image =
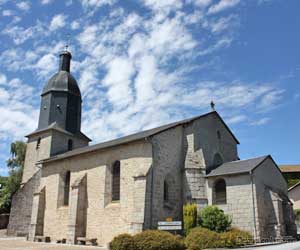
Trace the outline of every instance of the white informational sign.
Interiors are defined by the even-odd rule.
[[[159,223],[158,221],[158,226],[180,226],[182,225],[182,221],[160,221]]]
[[[159,222],[158,223],[158,230],[172,231],[173,230],[182,230],[182,221],[161,221]]]

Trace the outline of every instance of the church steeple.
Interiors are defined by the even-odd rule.
[[[41,103],[39,123],[38,129],[43,129],[48,127],[54,124],[64,130],[73,134],[79,133],[81,126],[81,95],[80,90],[76,81],[70,72],[70,68],[72,55],[69,51],[66,50],[60,53],[59,71],[53,76],[50,79],[44,88],[41,97],[42,98]]]
[[[68,51],[66,50],[60,53],[60,59],[59,70],[61,71],[65,71],[70,72],[70,65],[72,57],[71,53]]]

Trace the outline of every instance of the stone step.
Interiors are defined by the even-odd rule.
[[[93,245],[93,246],[97,245],[97,239],[95,238],[77,237],[77,243],[81,245]]]

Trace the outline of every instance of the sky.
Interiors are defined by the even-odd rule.
[[[83,100],[82,131],[97,143],[186,118],[209,112],[211,99],[215,102],[216,109],[240,141],[239,156],[243,159],[270,154],[278,164],[300,164],[299,144],[300,60],[300,1],[294,0],[68,0],[38,0],[32,1],[0,0],[0,175],[7,175],[6,161],[9,157],[10,143],[16,140],[27,140],[24,136],[37,128],[41,92],[48,79],[58,70],[58,55],[67,43],[73,56],[71,70],[81,89]]]

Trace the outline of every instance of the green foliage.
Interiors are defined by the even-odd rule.
[[[200,226],[219,233],[227,231],[230,228],[232,220],[231,219],[228,215],[224,214],[223,210],[220,209],[216,206],[206,206],[201,212],[198,218],[198,222]]]
[[[300,209],[294,209],[294,215],[296,220],[299,221],[300,219]]]
[[[132,236],[128,234],[120,234],[114,238],[110,244],[110,249],[113,250],[135,250],[135,245],[133,236]]]
[[[197,227],[193,229],[192,229],[187,237],[186,237],[185,241],[186,247],[187,245],[188,250],[199,250],[208,248],[212,248],[221,247],[220,243],[221,239],[219,234],[215,232],[209,230],[205,228]]]
[[[13,143],[11,143],[11,151],[10,149],[11,156],[7,161],[7,165],[10,170],[13,170],[23,168],[25,159],[26,148],[26,144],[22,141],[17,141]]]
[[[175,236],[172,234],[167,232],[155,230],[147,230],[149,231],[144,231],[134,236],[135,248],[136,246],[135,250],[184,250],[185,246],[183,240],[179,237]]]
[[[184,229],[185,236],[186,234],[187,236],[191,229],[197,226],[197,208],[196,204],[186,204],[185,206],[184,204],[183,211]]]
[[[232,229],[226,232],[221,233],[220,236],[221,240],[221,244],[218,244],[222,247],[239,247],[251,244],[253,244],[253,239],[252,235],[248,232],[241,230],[240,230],[236,228],[232,228]]]
[[[285,178],[288,184],[288,188],[289,188],[298,183],[299,181],[300,183],[300,173],[283,173],[283,175]]]
[[[24,164],[26,148],[26,144],[21,141],[17,141],[11,144],[11,157],[7,160],[7,165],[9,169],[9,176],[6,180],[6,182],[4,186],[0,191],[0,213],[7,213],[10,211],[11,201],[13,195],[19,188],[21,183]]]

